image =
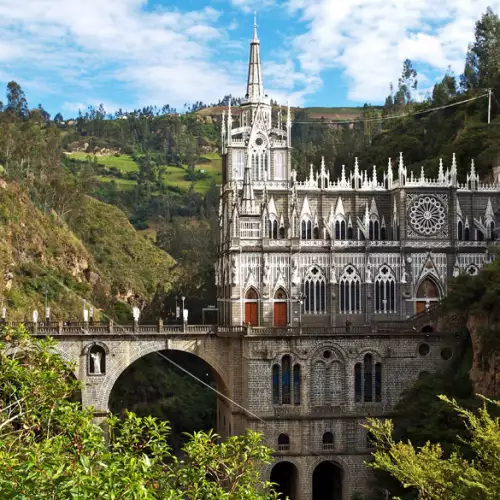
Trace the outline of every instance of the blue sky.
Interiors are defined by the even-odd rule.
[[[457,75],[461,72],[467,44],[473,40],[474,23],[489,6],[500,12],[500,0],[258,0],[215,0],[211,2],[191,0],[0,0],[0,86],[14,79],[22,85],[31,106],[41,103],[53,114],[60,110],[65,117],[77,115],[78,110],[103,103],[107,111],[170,103],[181,111],[184,103],[197,101],[212,102],[227,94],[241,96],[245,93],[246,70],[253,20],[253,10],[257,10],[266,92],[280,102],[303,106],[349,106],[383,102],[388,92],[389,82],[397,82],[403,59],[411,58],[419,73],[419,95],[423,96],[450,66]]]

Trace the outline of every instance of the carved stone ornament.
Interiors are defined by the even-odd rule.
[[[420,196],[413,200],[408,210],[408,217],[411,228],[418,234],[424,236],[433,236],[441,232],[446,224],[446,209],[442,201],[435,196],[429,195]]]

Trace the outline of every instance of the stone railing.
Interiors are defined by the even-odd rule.
[[[112,322],[72,322],[68,324],[61,322],[37,323],[30,322],[18,323],[0,322],[0,330],[2,325],[9,326],[23,325],[31,334],[52,336],[69,335],[129,335],[134,336],[157,335],[177,335],[181,336],[190,335],[215,335],[221,337],[235,337],[248,336],[259,337],[316,336],[339,335],[393,335],[413,333],[420,331],[419,327],[435,319],[437,311],[433,309],[405,320],[381,321],[360,325],[324,326],[301,326],[285,327],[263,326],[258,327],[246,326],[194,325],[165,325],[160,321],[157,325],[133,324],[122,325]]]

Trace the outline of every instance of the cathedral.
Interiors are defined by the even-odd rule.
[[[487,250],[495,242],[500,196],[499,178],[490,183],[480,182],[471,159],[466,179],[458,179],[456,156],[439,161],[437,177],[430,178],[422,168],[419,174],[409,173],[402,154],[396,152],[381,176],[374,167],[359,165],[343,166],[339,178],[333,179],[323,163],[311,167],[308,177],[300,180],[292,166],[291,113],[274,112],[264,88],[257,31],[254,25],[245,98],[237,110],[230,107],[223,117],[222,138],[223,177],[219,211],[219,253],[215,271],[220,325],[248,328],[243,347],[241,401],[257,418],[247,418],[246,425],[263,432],[269,445],[276,449],[276,462],[267,473],[294,500],[325,498],[348,500],[353,493],[367,494],[369,473],[364,463],[370,457],[370,443],[361,424],[367,416],[387,416],[403,391],[422,375],[443,367],[453,355],[454,342],[444,335],[424,335],[419,331],[388,338],[374,332],[373,325],[404,323],[430,310],[446,293],[449,280],[462,273],[474,274],[493,258]],[[331,496],[320,496],[319,491],[331,491]]]

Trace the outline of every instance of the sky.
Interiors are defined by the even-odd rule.
[[[208,3],[197,0],[0,0],[0,86],[14,79],[23,87],[32,108],[40,103],[51,113],[61,112],[65,119],[102,103],[107,111],[130,110],[149,105],[170,105],[182,111],[185,103],[217,101],[225,95],[241,96],[245,95],[246,75],[254,11],[256,11],[266,93],[280,103],[295,106],[353,106],[382,103],[389,92],[389,82],[397,83],[404,58],[411,59],[418,72],[418,98],[424,96],[449,68],[457,75],[461,74],[468,44],[473,41],[475,24],[488,5],[500,13],[500,0],[214,0]]]

